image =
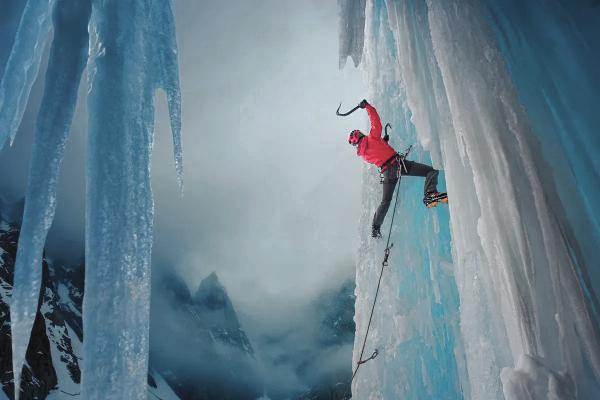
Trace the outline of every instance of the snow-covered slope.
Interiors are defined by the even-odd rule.
[[[409,177],[402,179],[398,214],[391,236],[395,245],[382,287],[365,355],[378,348],[381,356],[361,366],[353,386],[354,398],[457,399],[481,399],[596,398],[600,393],[600,340],[597,308],[597,261],[588,250],[600,244],[595,217],[584,205],[594,201],[594,187],[598,187],[598,166],[584,158],[599,151],[596,131],[588,129],[598,115],[587,113],[578,95],[598,100],[596,75],[587,73],[599,62],[591,50],[596,48],[600,17],[588,2],[551,1],[525,12],[517,2],[368,0],[366,7],[363,67],[372,89],[368,97],[394,129],[391,143],[400,151],[409,144],[418,144],[410,158],[443,168],[450,207],[425,210],[420,202],[421,180]],[[358,361],[384,247],[368,237],[368,225],[380,195],[375,169],[366,167],[362,242],[357,273],[357,332],[354,362]],[[537,86],[525,86],[524,72],[537,73]],[[583,88],[578,93],[565,89],[565,78]],[[569,153],[574,141],[587,146],[581,153]],[[540,115],[551,115],[543,121],[550,129],[541,129]],[[555,57],[554,49],[562,49],[568,57]],[[521,18],[518,25],[509,16]]]
[[[42,288],[40,295],[38,310],[27,353],[27,363],[23,374],[21,387],[23,399],[44,398],[56,400],[79,398],[81,374],[80,364],[82,357],[82,306],[84,277],[83,266],[70,267],[53,265],[44,258],[42,273]],[[0,372],[2,389],[0,395],[13,399],[11,351],[11,337],[9,303],[12,290],[13,271],[19,233],[18,225],[0,219]],[[165,399],[178,399],[159,374],[154,373],[153,378],[149,377],[149,390]],[[152,379],[157,386],[152,388]]]

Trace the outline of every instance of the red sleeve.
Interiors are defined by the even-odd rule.
[[[381,123],[380,118],[375,108],[371,104],[367,104],[366,108],[370,121],[371,125],[371,129],[369,135],[374,138],[381,139],[382,127]]]

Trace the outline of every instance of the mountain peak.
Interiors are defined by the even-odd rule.
[[[203,282],[217,284],[221,285],[217,275],[216,271],[214,271],[206,277],[201,283],[201,286]]]
[[[196,308],[200,313],[209,326],[216,326],[227,327],[230,329],[236,329],[240,327],[235,310],[225,288],[220,282],[216,273],[212,272],[209,276],[202,280],[193,298],[194,304]]]

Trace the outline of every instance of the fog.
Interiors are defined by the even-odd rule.
[[[192,292],[211,271],[216,271],[232,299],[243,326],[253,341],[297,327],[302,318],[314,318],[301,313],[324,290],[338,287],[353,274],[360,201],[361,163],[345,140],[350,130],[367,126],[366,116],[361,111],[342,119],[334,114],[340,101],[350,108],[365,96],[361,72],[348,65],[342,72],[338,68],[338,10],[336,1],[221,1],[173,0],[177,25],[183,108],[184,188],[183,198],[177,185],[164,95],[158,94],[155,141],[152,170],[155,205],[155,242],[152,267],[180,274]],[[57,214],[46,244],[49,257],[74,264],[83,256],[84,212],[84,160],[87,123],[86,98],[87,82],[84,76],[77,112],[66,150],[59,183]],[[29,155],[39,100],[43,91],[44,64],[15,143],[0,152],[0,196],[15,201],[25,194]],[[10,38],[2,31],[0,56],[4,57]],[[293,346],[289,337],[281,349]]]
[[[361,73],[351,67],[338,71],[338,9],[335,1],[190,2],[175,1],[180,50],[185,168],[185,193],[182,199],[178,197],[165,108],[159,110],[153,169],[156,202],[155,259],[178,270],[193,289],[204,276],[216,270],[237,307],[245,313],[268,318],[268,310],[284,312],[291,305],[304,302],[324,288],[338,285],[341,278],[352,275],[360,200],[360,163],[346,140],[347,131],[366,126],[365,116],[358,113],[346,118],[338,118],[334,112],[340,100],[351,105],[364,95]]]

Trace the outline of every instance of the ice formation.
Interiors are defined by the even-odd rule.
[[[89,97],[89,128],[87,162],[86,225],[86,276],[84,304],[84,357],[82,383],[82,398],[145,398],[148,354],[150,283],[150,261],[152,242],[153,202],[150,181],[150,158],[152,149],[154,125],[154,93],[162,87],[167,93],[175,142],[179,144],[179,93],[174,24],[169,1],[157,0],[133,2],[112,1],[95,2],[92,17],[94,42],[90,62],[92,79]]]
[[[596,42],[600,16],[590,4],[555,1],[523,7],[516,1],[420,1],[368,0],[366,7],[362,64],[371,87],[369,98],[385,120],[395,127],[392,143],[399,151],[413,142],[419,145],[411,157],[443,169],[450,202],[448,209],[425,210],[421,203],[421,182],[410,177],[402,179],[398,215],[392,230],[393,248],[365,354],[378,347],[379,358],[361,366],[353,385],[354,398],[459,399],[537,399],[542,390],[551,399],[592,398],[600,393],[600,344],[596,292],[600,285],[593,249],[600,244],[597,216],[590,207],[598,187],[598,136],[591,127],[598,126],[598,117],[586,102],[598,97]],[[384,247],[368,238],[368,225],[380,194],[376,171],[366,167],[362,242],[357,273],[357,332],[354,361],[358,361]],[[344,15],[357,15],[357,10],[345,10]]]
[[[19,382],[31,331],[36,314],[42,275],[41,265],[46,236],[54,216],[56,196],[56,185],[65,144],[77,102],[77,94],[80,80],[87,61],[88,45],[89,41],[87,28],[91,7],[90,1],[63,1],[57,2],[53,15],[54,22],[54,35],[46,77],[46,85],[38,116],[30,166],[30,172],[24,213],[15,268],[14,286],[11,308],[11,326],[13,342],[13,369],[15,373],[15,381]],[[15,112],[19,122],[25,102]],[[11,100],[15,98],[13,93],[6,91],[6,98]],[[4,80],[9,81],[11,69],[7,69]],[[33,64],[39,64],[40,54],[35,54],[36,60]],[[26,81],[25,85],[31,85],[31,77]],[[24,12],[28,13],[29,4]]]
[[[17,382],[28,344],[40,290],[41,260],[45,239],[54,215],[56,182],[65,144],[77,102],[78,89],[83,70],[88,66],[90,85],[88,97],[90,115],[87,158],[86,275],[84,363],[82,383],[82,398],[146,398],[149,312],[149,270],[152,239],[153,201],[150,185],[150,167],[154,122],[154,94],[157,89],[164,89],[168,100],[178,179],[182,188],[182,163],[180,129],[180,97],[174,22],[170,0],[146,0],[131,2],[112,0],[29,0],[25,5],[0,85],[0,148],[8,139],[12,141],[22,118],[30,91],[40,66],[45,44],[54,19],[54,34],[45,81],[45,89],[37,120],[25,209],[15,271],[14,291],[11,306],[13,346],[13,364]]]

